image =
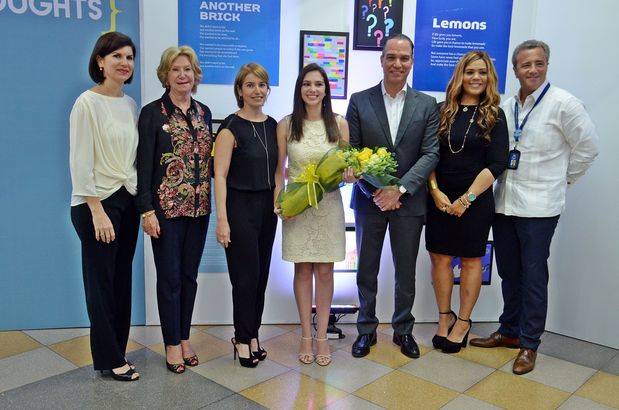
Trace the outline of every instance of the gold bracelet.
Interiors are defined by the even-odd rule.
[[[465,209],[469,207],[470,204],[468,204],[464,201],[462,197],[459,197],[458,199],[459,201]]]
[[[149,216],[155,214],[155,211],[153,210],[151,210],[146,212],[141,215],[143,219],[144,219]]]
[[[434,190],[438,189],[438,186],[436,181],[434,180],[429,180],[428,185],[429,183],[430,190]]]

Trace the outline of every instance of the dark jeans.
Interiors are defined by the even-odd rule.
[[[547,312],[548,296],[547,292],[549,276],[547,261],[550,253],[550,244],[560,216],[534,218],[507,216],[497,213],[493,225],[493,234],[495,245],[498,273],[502,280],[502,289],[504,304],[503,312],[499,319],[500,323],[499,332],[505,336],[519,338],[522,347],[537,350],[540,343],[540,338],[545,328]]]
[[[356,238],[358,258],[357,283],[360,306],[357,321],[357,329],[359,334],[369,334],[375,332],[379,322],[376,316],[376,299],[380,261],[385,234],[389,228],[392,256],[395,269],[394,309],[392,324],[395,333],[400,335],[411,334],[415,320],[411,312],[415,296],[416,259],[418,254],[419,242],[424,218],[420,216],[399,216],[392,212],[383,212],[379,214],[355,212],[356,228]]]
[[[139,216],[135,207],[133,196],[123,187],[101,203],[114,228],[116,239],[108,244],[96,240],[91,211],[86,203],[71,207],[71,220],[80,239],[81,245],[83,277],[88,315],[91,323],[90,340],[94,370],[107,370],[123,366],[125,362],[125,352],[130,328],[131,306],[132,263],[136,245],[139,225]]]
[[[157,300],[163,338],[166,345],[178,345],[180,341],[189,339],[191,320],[197,288],[197,274],[205,242],[208,225],[208,216],[195,217],[179,217],[168,219],[157,213],[161,231],[160,237],[151,239],[157,274]]]
[[[264,299],[270,268],[271,255],[277,224],[277,218],[273,211],[273,191],[240,191],[228,188],[227,193],[227,216],[231,232],[230,237],[231,241],[226,250],[226,255],[230,279],[232,285],[233,307],[233,318],[235,330],[235,337],[238,342],[246,344],[253,338],[257,338],[264,307]]]

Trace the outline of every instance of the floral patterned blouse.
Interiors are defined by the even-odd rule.
[[[195,217],[207,215],[211,210],[210,196],[211,188],[212,164],[211,152],[213,145],[211,113],[207,106],[192,99],[190,107],[185,115],[179,107],[175,106],[166,92],[161,98],[148,104],[141,110],[138,123],[139,142],[137,152],[138,193],[136,199],[138,211],[142,213],[153,210],[167,218],[182,217]]]

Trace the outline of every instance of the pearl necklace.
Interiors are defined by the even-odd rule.
[[[451,123],[448,130],[448,139],[447,137],[449,149],[450,150],[452,154],[456,154],[462,151],[465,145],[466,140],[470,129],[475,119],[475,117],[477,110],[479,106],[477,105],[475,108],[471,118],[469,122],[468,126],[464,135],[462,146],[456,151],[452,148],[451,141]],[[462,112],[466,112],[468,109],[468,107],[464,107]]]

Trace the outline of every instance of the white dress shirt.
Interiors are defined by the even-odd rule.
[[[386,90],[382,81],[381,83],[381,88],[391,135],[392,143],[395,143],[398,129],[402,115],[406,97],[407,87],[405,83],[402,89],[397,93],[395,97],[391,97]]]
[[[518,169],[514,170],[508,169],[496,180],[495,195],[496,212],[507,215],[523,217],[549,217],[559,215],[564,209],[567,183],[573,183],[586,172],[598,154],[597,137],[595,127],[581,102],[565,90],[550,85],[546,94],[531,113],[523,129],[517,148],[521,153]],[[519,103],[519,126],[539,97],[548,82],[547,81],[521,103],[517,94],[501,104],[506,116],[509,134],[510,150],[514,149],[516,143],[514,139],[515,121],[514,103]]]
[[[135,102],[130,96],[116,97],[106,96],[87,90],[77,98],[70,115],[70,167],[72,183],[71,207],[86,202],[85,196],[99,197],[103,201],[123,186],[134,196],[137,191],[137,176],[135,164],[138,141],[137,122],[137,107]]]

